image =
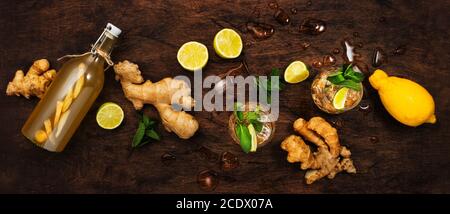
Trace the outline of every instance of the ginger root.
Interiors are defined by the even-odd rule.
[[[6,94],[9,96],[15,95],[18,96],[22,95],[28,99],[31,96],[36,96],[42,98],[48,87],[56,75],[55,69],[49,70],[50,65],[47,59],[41,59],[35,61],[28,71],[26,76],[22,70],[17,70],[14,77],[12,81],[8,83]]]
[[[305,139],[313,143],[317,146],[321,148],[327,148],[326,144],[325,143],[321,138],[320,136],[319,136],[313,131],[307,128],[307,121],[302,118],[300,118],[295,121],[293,126],[294,130],[301,134]]]
[[[308,145],[307,146],[300,136],[292,135],[285,139],[281,145],[282,149],[289,152],[287,158],[288,162],[292,163],[301,162],[301,169],[305,170],[310,168],[314,168],[314,169],[319,167],[316,162],[313,154]]]
[[[300,118],[295,121],[293,126],[294,130],[306,139],[317,146],[318,148],[316,152],[312,152],[309,146],[304,142],[300,136],[292,135],[287,137],[281,144],[282,149],[288,152],[287,161],[291,163],[301,162],[301,170],[308,170],[305,175],[306,183],[310,184],[321,178],[326,176],[330,179],[333,179],[337,173],[344,171],[351,173],[356,173],[356,169],[353,164],[353,162],[350,158],[351,152],[345,147],[340,145],[337,130],[330,125],[327,121],[320,117],[313,117],[308,122],[304,119]]]
[[[126,98],[132,102],[135,109],[138,110],[142,109],[144,104],[153,104],[158,111],[165,129],[170,132],[174,132],[177,136],[183,139],[187,139],[193,136],[198,129],[199,125],[196,119],[191,115],[183,111],[177,111],[173,109],[172,104],[179,105],[186,108],[194,107],[194,101],[190,94],[191,91],[187,84],[183,81],[170,78],[166,78],[154,83],[148,80],[144,82],[144,80],[139,69],[139,66],[126,60],[113,66],[116,74],[116,80],[119,80]]]
[[[337,131],[336,129],[332,127],[329,123],[322,118],[320,117],[314,117],[309,120],[309,121],[307,125],[307,128],[311,130],[316,132],[318,135],[322,136],[328,146],[330,150],[330,152],[333,157],[338,157],[341,148],[340,147]]]

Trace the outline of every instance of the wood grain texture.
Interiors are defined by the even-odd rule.
[[[197,172],[206,169],[213,169],[221,175],[220,183],[213,193],[450,193],[450,129],[449,46],[450,1],[373,0],[357,1],[343,0],[338,1],[314,0],[309,7],[306,1],[281,0],[277,3],[288,12],[294,6],[299,12],[291,16],[292,26],[282,26],[275,22],[267,1],[147,1],[141,0],[119,1],[44,1],[31,1],[0,1],[0,87],[4,92],[16,69],[28,69],[32,61],[39,58],[48,58],[54,67],[59,67],[56,59],[66,54],[84,53],[95,40],[108,21],[123,29],[120,42],[112,54],[115,61],[129,59],[139,64],[145,78],[155,81],[167,76],[183,75],[194,76],[182,69],[176,61],[176,52],[183,43],[192,40],[204,43],[210,51],[210,60],[204,72],[208,74],[218,74],[238,65],[244,58],[253,74],[267,74],[273,67],[284,68],[292,61],[300,59],[310,65],[313,59],[331,52],[335,48],[341,48],[341,39],[348,37],[364,44],[359,50],[362,60],[370,64],[373,49],[378,46],[390,54],[389,61],[381,67],[391,74],[405,76],[422,84],[435,97],[438,123],[414,128],[405,127],[390,117],[381,104],[378,97],[366,82],[367,96],[372,107],[369,113],[354,110],[338,116],[326,115],[314,106],[310,94],[311,78],[301,84],[289,85],[281,94],[282,109],[274,140],[255,154],[246,155],[233,142],[227,131],[228,113],[194,112],[201,125],[197,134],[189,140],[182,140],[158,127],[164,139],[130,153],[131,141],[137,125],[137,114],[130,103],[124,98],[120,85],[115,81],[111,69],[106,74],[105,87],[63,154],[56,154],[37,148],[21,135],[20,130],[38,100],[0,95],[0,192],[5,193],[202,193],[196,182]],[[338,174],[334,180],[323,179],[311,185],[306,185],[299,166],[285,162],[286,154],[278,147],[283,138],[292,133],[291,124],[298,117],[310,118],[318,115],[342,125],[338,129],[342,143],[350,147],[358,171],[356,175]],[[212,44],[215,33],[225,26],[238,29],[245,43],[243,56],[236,60],[223,60],[214,54]],[[95,122],[95,111],[103,103],[109,101],[119,103],[125,111],[125,122],[115,131],[102,130]],[[267,40],[256,41],[241,29],[248,20],[257,20],[276,26],[275,34]],[[308,36],[297,33],[299,23],[308,17],[326,20],[328,29],[319,36]],[[239,156],[240,167],[229,172],[221,172],[218,156],[223,151],[229,151]],[[176,153],[177,159],[170,166],[161,162],[161,155],[166,152]],[[407,46],[405,54],[392,56],[392,50],[401,45]],[[144,111],[153,118],[158,118],[154,108],[147,106]],[[302,42],[308,42],[312,45],[304,51],[301,47]],[[380,138],[376,143],[370,141],[371,135]],[[342,58],[338,56],[338,63],[342,63]]]

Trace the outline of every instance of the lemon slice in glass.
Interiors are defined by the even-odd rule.
[[[256,152],[257,148],[257,137],[256,130],[255,130],[253,125],[251,124],[249,124],[248,127],[251,138],[251,147],[250,152]]]
[[[220,57],[228,59],[236,58],[241,54],[243,47],[242,39],[241,38],[237,32],[231,29],[227,28],[220,30],[216,35],[215,35],[213,43],[214,49],[215,51]]]
[[[333,107],[339,110],[340,110],[344,109],[346,100],[347,94],[349,90],[349,88],[344,88],[346,87],[339,89],[335,95],[333,99]]]
[[[200,69],[204,67],[207,63],[209,57],[207,47],[199,42],[192,41],[186,43],[182,45],[178,51],[177,55],[177,59],[181,66],[185,69],[191,71],[195,71]]]
[[[287,67],[284,73],[284,78],[286,82],[291,83],[293,84],[298,83],[303,81],[309,77],[309,72],[306,66],[303,62],[299,61],[294,61]]]
[[[124,113],[122,109],[119,105],[116,104],[111,102],[106,102],[108,103],[105,103],[98,109],[96,117],[96,120],[99,126],[105,129],[114,129],[118,127],[122,122],[124,117]]]

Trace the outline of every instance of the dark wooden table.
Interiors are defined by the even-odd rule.
[[[188,140],[182,140],[158,127],[164,139],[131,152],[131,141],[137,126],[138,117],[130,102],[126,100],[110,69],[106,74],[105,87],[65,151],[57,154],[40,149],[27,141],[19,131],[37,102],[38,98],[8,97],[1,93],[0,106],[0,193],[203,193],[197,183],[197,173],[208,168],[218,173],[220,182],[213,193],[450,193],[450,133],[449,88],[450,30],[450,1],[392,1],[386,0],[346,1],[278,1],[278,5],[290,14],[292,25],[282,26],[276,22],[267,1],[74,1],[37,1],[1,1],[0,6],[0,87],[4,92],[16,69],[27,69],[34,59],[48,58],[54,68],[60,66],[55,60],[63,55],[85,52],[97,38],[108,21],[123,29],[120,43],[113,53],[114,61],[129,59],[139,64],[146,79],[156,81],[164,77],[182,74],[193,77],[192,73],[183,70],[176,60],[177,49],[185,42],[193,40],[207,44],[210,54],[209,63],[204,70],[204,74],[220,74],[237,65],[245,59],[251,72],[259,75],[266,74],[275,67],[284,69],[292,60],[301,60],[308,64],[337,48],[342,51],[341,41],[346,37],[354,40],[363,61],[369,65],[369,73],[375,69],[370,65],[373,49],[380,46],[386,53],[389,61],[380,67],[389,73],[410,78],[422,84],[435,98],[438,123],[412,128],[404,126],[392,119],[382,106],[378,97],[365,81],[367,100],[371,107],[369,112],[355,110],[336,116],[324,114],[313,104],[309,88],[313,78],[296,85],[289,85],[281,93],[281,112],[274,141],[254,154],[246,155],[233,142],[227,131],[228,113],[194,112],[201,125],[196,135]],[[323,179],[311,185],[305,185],[304,174],[297,165],[286,163],[286,153],[279,148],[282,139],[293,132],[290,127],[297,117],[309,118],[317,115],[325,117],[337,126],[342,143],[350,147],[358,171],[356,175],[340,174],[333,180]],[[223,60],[214,54],[212,44],[215,33],[224,27],[230,27],[238,30],[245,44],[243,56],[235,60]],[[114,131],[103,130],[95,122],[95,111],[103,103],[109,101],[119,103],[125,111],[125,122]],[[263,22],[275,26],[275,34],[267,40],[257,41],[241,29],[248,20]],[[322,19],[327,22],[327,29],[322,35],[310,36],[298,33],[298,25],[307,17]],[[240,167],[228,172],[222,171],[218,156],[227,150],[239,156]],[[161,161],[161,156],[167,152],[175,154],[177,159],[169,164]],[[145,113],[154,118],[159,118],[152,106],[146,106]],[[398,47],[404,47],[404,54],[391,54]],[[312,44],[307,49],[301,48],[305,42]],[[338,64],[343,62],[342,56],[337,55]],[[297,14],[291,14],[291,8],[297,8]]]

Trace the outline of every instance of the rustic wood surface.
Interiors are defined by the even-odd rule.
[[[146,79],[156,81],[164,77],[183,74],[193,77],[192,73],[183,70],[176,60],[177,49],[185,42],[195,40],[206,44],[210,53],[209,63],[204,70],[204,74],[220,74],[238,65],[244,58],[253,74],[268,74],[273,67],[284,68],[293,60],[301,60],[311,65],[312,61],[338,48],[342,51],[341,40],[348,37],[363,45],[359,50],[362,60],[369,65],[369,73],[375,69],[370,64],[373,49],[380,46],[388,55],[388,62],[380,66],[391,74],[407,77],[421,83],[435,98],[438,123],[412,128],[404,126],[392,119],[382,106],[377,95],[365,81],[367,98],[371,108],[369,112],[355,110],[336,116],[324,114],[313,104],[309,88],[313,78],[296,85],[289,85],[281,93],[281,111],[274,140],[255,154],[246,155],[233,142],[227,131],[228,113],[194,112],[201,125],[196,135],[188,140],[182,140],[158,127],[164,139],[131,152],[131,141],[137,126],[137,113],[123,95],[120,85],[115,81],[111,69],[106,74],[105,87],[63,154],[50,153],[33,145],[22,136],[20,129],[38,101],[38,98],[8,97],[1,92],[0,107],[0,193],[205,193],[197,184],[197,173],[208,168],[219,173],[220,183],[212,193],[450,193],[450,134],[449,89],[450,29],[450,1],[391,1],[387,0],[341,1],[278,1],[278,5],[290,13],[292,25],[282,26],[275,21],[268,1],[146,1],[142,0],[120,1],[37,1],[0,1],[0,87],[4,92],[16,69],[28,69],[34,59],[49,58],[53,67],[60,67],[56,59],[64,55],[85,52],[96,39],[108,21],[123,29],[119,45],[113,52],[114,61],[129,59],[139,64]],[[297,164],[286,163],[286,153],[279,148],[282,139],[293,132],[290,127],[297,117],[309,118],[320,115],[337,124],[342,144],[350,146],[358,172],[356,175],[338,174],[334,180],[323,179],[311,185],[305,185],[304,174]],[[236,60],[223,60],[213,53],[212,41],[215,33],[224,27],[231,27],[239,30],[245,44],[243,56]],[[97,108],[106,101],[118,102],[125,111],[125,122],[114,131],[103,130],[96,124],[95,113]],[[256,20],[275,26],[275,34],[267,40],[257,41],[241,27],[249,20]],[[327,30],[317,37],[297,33],[299,23],[308,17],[321,19],[327,22]],[[231,171],[222,172],[218,157],[225,150],[239,156],[240,167]],[[176,160],[169,164],[163,163],[160,158],[167,151],[176,155]],[[159,118],[153,107],[147,106],[144,112],[154,118]],[[405,53],[398,55],[390,54],[399,46],[405,46]],[[305,50],[301,47],[304,42],[312,44]],[[288,11],[295,7],[298,12],[294,15]],[[378,141],[370,141],[371,137],[377,137]],[[344,60],[338,55],[338,64]]]

